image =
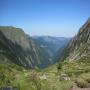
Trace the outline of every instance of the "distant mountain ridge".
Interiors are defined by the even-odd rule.
[[[71,38],[60,37],[46,36],[32,36],[33,41],[41,47],[46,54],[46,55],[49,59],[49,61],[50,59],[52,63],[58,62],[57,61],[55,58],[59,50],[61,50],[62,53],[62,49],[60,48],[65,48],[66,44],[67,45]],[[59,54],[60,54],[60,53],[59,52]]]

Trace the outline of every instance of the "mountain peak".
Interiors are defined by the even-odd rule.
[[[80,28],[79,33],[82,33],[85,29],[86,31],[86,28],[89,24],[90,26],[90,17],[89,17],[85,24]]]

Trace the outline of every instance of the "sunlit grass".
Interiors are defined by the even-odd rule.
[[[43,69],[39,70],[35,69],[36,70],[29,69],[25,69],[22,67],[21,67],[14,65],[6,65],[0,64],[0,87],[6,86],[6,85],[10,87],[18,87],[19,89],[20,90],[66,90],[70,89],[73,85],[73,83],[76,83],[77,86],[83,88],[83,87],[87,87],[87,84],[90,83],[90,65],[89,63],[81,62],[66,62],[66,61],[60,64],[61,65],[59,69],[58,67],[59,67],[58,65],[54,65],[48,68],[41,70]],[[44,73],[46,76],[46,80],[41,80],[40,78]],[[70,80],[61,79],[63,80],[59,79],[62,78],[63,78],[63,74],[67,75],[66,76],[66,78],[70,78]],[[33,72],[37,74],[36,75],[33,79],[32,74]]]

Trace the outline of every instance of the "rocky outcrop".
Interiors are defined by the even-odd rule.
[[[71,41],[65,50],[64,57],[62,58],[69,60],[69,61],[78,60],[90,60],[90,17],[86,22],[80,29],[78,33]]]

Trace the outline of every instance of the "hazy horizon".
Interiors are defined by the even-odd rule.
[[[47,36],[64,37],[72,37],[77,33],[79,29],[86,21],[90,15],[90,10],[89,8],[90,0],[0,0],[0,26],[12,26],[16,27],[21,28],[28,34],[31,36]]]

